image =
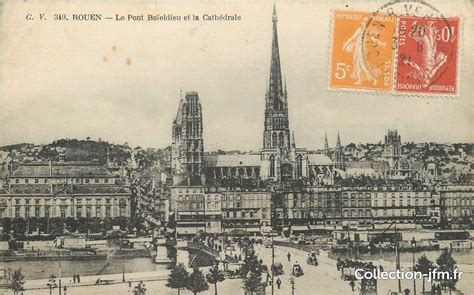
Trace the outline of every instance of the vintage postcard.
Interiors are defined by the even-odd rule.
[[[164,294],[327,295],[351,294],[368,295],[474,294],[474,153],[474,82],[474,2],[470,0],[331,0],[182,1],[122,0],[95,1],[79,0],[0,0],[0,295]]]

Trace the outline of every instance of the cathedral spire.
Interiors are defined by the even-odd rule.
[[[329,151],[329,146],[327,137],[327,133],[325,133],[325,137],[324,152],[325,156],[329,156],[328,157],[330,156]]]
[[[340,135],[338,131],[337,137],[337,141],[336,146],[334,152],[334,156],[333,161],[335,162],[336,168],[341,169],[343,169],[344,165],[344,157],[341,144]]]
[[[274,3],[272,22],[273,20],[273,31],[272,48],[271,63],[269,83],[269,95],[271,100],[279,100],[283,95],[283,90],[281,70],[279,51],[278,35],[277,26],[278,19],[275,5]],[[278,107],[278,102],[274,107]]]
[[[264,135],[264,148],[267,149],[284,148],[282,147],[290,148],[292,139],[289,127],[288,109],[286,83],[284,88],[282,78],[280,61],[278,37],[277,26],[278,19],[275,4],[273,8],[272,24],[273,22],[272,40],[271,59],[270,72],[267,91],[265,96],[266,104],[265,108]]]

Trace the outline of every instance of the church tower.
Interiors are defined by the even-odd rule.
[[[327,132],[325,135],[324,153],[324,155],[330,158],[330,153],[328,141],[327,136]]]
[[[202,177],[203,173],[203,136],[202,109],[199,100],[198,93],[194,92],[187,92],[184,100],[181,98],[177,114],[172,127],[172,162],[173,184],[188,185],[200,185],[203,181]]]
[[[391,172],[393,174],[397,173],[400,168],[401,150],[401,136],[399,135],[397,130],[388,130],[386,137],[385,135],[384,149],[383,154],[387,161],[388,161]]]
[[[273,19],[273,31],[270,72],[268,88],[266,94],[266,102],[265,117],[263,141],[263,145],[264,149],[287,148],[291,147],[288,112],[287,95],[286,82],[284,88],[282,79],[280,62],[278,38],[277,25],[278,20],[275,7],[274,5],[272,21]]]
[[[334,155],[333,160],[335,163],[336,168],[340,169],[344,169],[344,157],[342,149],[340,137],[339,133],[338,131],[336,146],[334,150]]]
[[[279,51],[279,47],[277,25],[278,19],[275,6],[273,7],[272,24],[273,22],[271,58],[269,78],[265,96],[265,114],[263,140],[263,148],[261,156],[262,161],[261,170],[261,174],[262,179],[270,179],[279,182],[283,182],[307,177],[308,171],[306,150],[296,148],[294,134],[290,133],[289,123],[286,78],[284,84],[282,77]]]

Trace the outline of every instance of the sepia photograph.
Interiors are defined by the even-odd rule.
[[[474,132],[474,2],[470,0],[291,0],[155,0],[23,0],[0,0],[0,295],[164,294],[321,295],[474,295]]]

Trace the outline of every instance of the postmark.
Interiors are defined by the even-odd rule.
[[[335,10],[333,17],[333,25],[331,55],[330,87],[335,88],[344,88],[369,90],[388,91],[392,91],[393,75],[393,65],[394,53],[393,48],[394,36],[396,25],[396,18],[388,14],[382,13],[375,16],[370,12]],[[373,17],[378,21],[369,27],[368,24]]]
[[[440,18],[401,16],[398,20],[398,48],[397,57],[396,92],[402,92],[425,93],[434,94],[457,94],[457,86],[458,49],[459,35],[459,18]]]

